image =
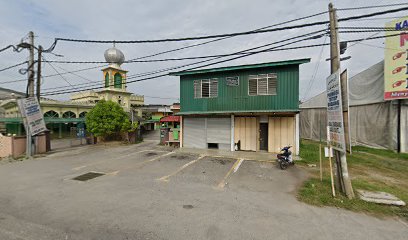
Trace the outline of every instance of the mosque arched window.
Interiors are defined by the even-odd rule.
[[[79,118],[85,118],[85,117],[87,113],[88,112],[82,112],[79,114]]]
[[[75,113],[71,111],[66,111],[68,112],[64,112],[62,117],[65,118],[76,118],[76,114]]]
[[[116,73],[114,76],[114,87],[117,88],[122,88],[122,77],[120,73]]]
[[[44,117],[51,118],[58,118],[59,116],[60,115],[56,112],[52,110],[48,111],[44,113]]]
[[[110,84],[109,79],[109,73],[106,73],[105,78],[105,87],[109,87]]]

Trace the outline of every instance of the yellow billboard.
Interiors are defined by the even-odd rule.
[[[386,31],[385,46],[384,75],[384,100],[403,99],[408,99],[408,16],[403,18],[397,19],[387,23],[385,27],[397,30],[398,31]],[[400,34],[397,36],[390,36],[390,35]]]

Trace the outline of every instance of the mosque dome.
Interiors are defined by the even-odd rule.
[[[125,57],[122,51],[121,51],[115,47],[114,47],[107,49],[104,54],[104,55],[106,62],[110,63],[111,64],[115,64],[120,65],[125,61]]]

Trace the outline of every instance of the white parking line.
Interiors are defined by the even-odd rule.
[[[245,159],[237,159],[237,160],[221,181],[217,186],[218,189],[223,189],[225,186],[227,182],[226,182],[229,176],[233,173],[237,172],[239,168],[244,160]]]
[[[200,160],[201,159],[205,157],[206,156],[200,156],[200,157],[185,164],[181,167],[172,173],[166,176],[164,176],[156,180],[167,182],[169,181],[169,178],[177,174],[184,169]]]

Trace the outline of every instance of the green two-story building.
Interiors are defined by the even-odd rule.
[[[310,58],[293,60],[207,69],[176,72],[170,75],[180,76],[180,113],[182,117],[181,124],[181,146],[184,147],[205,149],[210,148],[224,149],[233,151],[239,150],[276,152],[285,145],[292,145],[294,152],[298,153],[299,147],[299,64],[310,62]]]

